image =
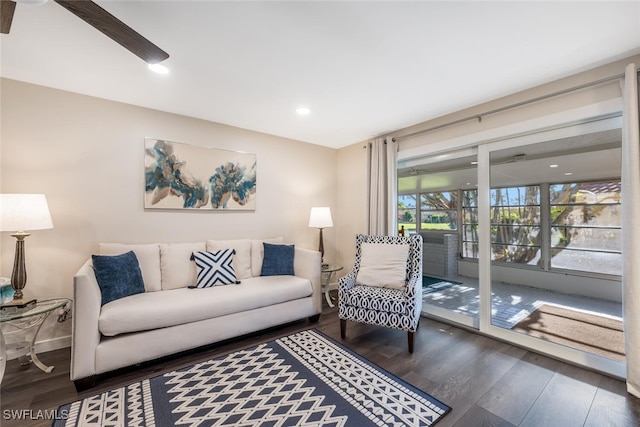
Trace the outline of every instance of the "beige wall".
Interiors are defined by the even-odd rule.
[[[57,297],[72,297],[72,277],[85,260],[95,251],[99,242],[188,242],[208,239],[263,238],[282,235],[286,241],[306,248],[317,249],[318,231],[307,226],[311,206],[329,206],[336,211],[336,150],[191,118],[9,80],[1,79],[0,192],[5,193],[46,193],[55,229],[34,231],[25,243],[28,275],[27,291],[38,298]],[[144,137],[153,137],[191,144],[253,153],[257,154],[257,207],[255,212],[210,212],[145,210],[143,206],[144,182]],[[8,233],[1,233],[0,276],[11,276],[15,241]],[[325,229],[326,258],[335,259],[336,228]],[[50,334],[68,334],[68,324],[66,332],[54,331]]]

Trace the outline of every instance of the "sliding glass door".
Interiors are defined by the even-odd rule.
[[[479,300],[477,266],[477,232],[478,228],[477,213],[477,161],[474,148],[423,158],[417,165],[406,164],[399,169],[398,190],[398,221],[400,233],[421,235],[423,239],[423,312],[477,329],[479,322]]]
[[[541,140],[524,145],[505,141],[486,145],[487,163],[484,170],[487,176],[484,211],[489,228],[485,231],[488,274],[483,282],[487,289],[481,296],[486,298],[486,322],[481,326],[481,330],[524,346],[544,351],[571,361],[578,361],[604,371],[619,373],[625,360],[622,330],[622,310],[621,181],[621,131],[609,123],[599,130],[596,122],[582,131],[577,127],[571,137],[546,139],[542,133]]]
[[[401,162],[398,171],[398,215],[399,233],[423,235],[423,314],[476,329],[491,336],[618,376],[624,376],[624,351],[621,347],[621,264],[622,260],[620,211],[623,202],[620,195],[621,136],[619,115],[580,123],[477,144],[472,147]]]

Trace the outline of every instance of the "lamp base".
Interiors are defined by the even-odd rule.
[[[2,309],[17,308],[24,308],[30,305],[36,304],[37,300],[33,298],[24,298],[20,299],[15,299],[7,302],[0,305],[0,310]]]

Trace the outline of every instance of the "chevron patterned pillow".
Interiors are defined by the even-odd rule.
[[[237,279],[235,271],[232,264],[235,249],[226,249],[213,252],[193,251],[191,259],[195,261],[197,271],[197,280],[195,288],[205,288],[219,285],[236,284],[240,283]]]

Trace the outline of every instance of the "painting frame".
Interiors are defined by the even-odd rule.
[[[249,153],[189,144],[154,138],[145,138],[144,143],[145,150],[144,159],[144,209],[173,209],[195,211],[255,211],[257,195],[257,155]]]

